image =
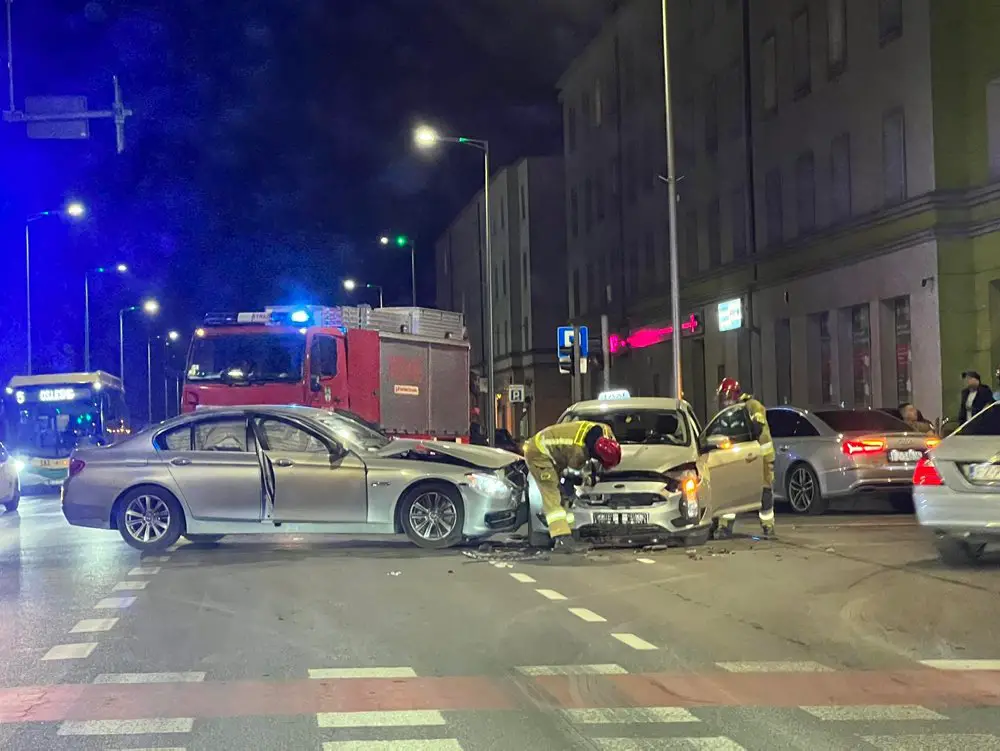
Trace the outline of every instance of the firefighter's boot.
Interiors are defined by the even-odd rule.
[[[759,516],[763,539],[774,539],[776,536],[774,516],[774,507],[773,492],[771,488],[764,488],[762,492],[762,497],[761,508],[759,512]]]
[[[735,522],[736,518],[734,514],[728,514],[719,518],[713,535],[715,540],[727,540],[732,539]]]
[[[576,539],[571,535],[563,535],[555,537],[553,545],[552,552],[558,554],[579,554],[588,552],[592,547],[588,544]]]

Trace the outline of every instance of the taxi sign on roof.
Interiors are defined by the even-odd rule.
[[[598,400],[604,401],[617,400],[623,400],[631,398],[630,392],[626,389],[617,389],[601,392],[598,396]]]

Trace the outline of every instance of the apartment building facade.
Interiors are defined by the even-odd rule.
[[[484,344],[489,333],[485,330],[483,302],[488,274],[492,276],[494,362],[496,391],[491,400],[487,394],[478,393],[481,411],[492,401],[497,411],[497,426],[508,430],[516,437],[524,437],[556,419],[568,403],[569,380],[559,374],[556,352],[556,328],[567,321],[566,295],[554,293],[566,277],[566,244],[564,211],[564,171],[561,157],[536,157],[521,160],[492,176],[490,187],[490,228],[492,269],[485,268],[485,209],[482,190],[463,208],[435,244],[438,307],[465,313],[472,348],[471,363],[475,377],[485,375]],[[526,402],[510,403],[510,385],[524,385]]]
[[[1000,55],[970,44],[999,14],[969,0],[753,0],[670,0],[671,58],[680,201],[678,207],[685,395],[703,416],[712,409],[713,389],[723,375],[739,376],[769,403],[887,405],[914,399],[928,415],[951,414],[962,370],[971,366],[987,373],[1000,358],[990,324],[990,311],[1000,312],[994,275],[992,212],[1000,128],[995,83]],[[666,243],[666,187],[653,181],[665,170],[658,0],[625,3],[560,81],[566,156],[569,307],[574,316],[587,321],[603,307],[614,313],[619,335],[643,344],[615,363],[616,379],[641,394],[665,393],[671,382]],[[587,197],[608,163],[621,200],[620,233],[612,241],[573,218],[589,211]],[[595,299],[589,273],[605,256],[610,296]]]

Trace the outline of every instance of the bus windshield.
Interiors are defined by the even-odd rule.
[[[28,403],[20,405],[12,421],[9,448],[33,456],[44,458],[64,458],[69,456],[75,448],[104,443],[101,413],[98,405],[92,399],[54,403]]]
[[[305,349],[305,337],[297,333],[281,333],[245,332],[247,333],[212,334],[194,339],[187,369],[187,380],[192,381],[219,381],[230,380],[256,382],[277,381],[297,382],[302,380]]]

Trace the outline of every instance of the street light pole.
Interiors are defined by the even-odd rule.
[[[683,398],[683,379],[681,369],[681,341],[679,284],[677,222],[677,184],[675,154],[675,138],[672,119],[669,50],[667,0],[661,0],[662,12],[662,40],[664,71],[664,95],[667,162],[670,280],[671,300],[671,314],[673,330],[672,339],[672,353],[674,377],[674,396],[678,399]]]
[[[415,259],[415,243],[411,238],[410,243],[411,267],[411,289],[412,307],[417,307],[416,294],[416,282]]]
[[[148,409],[147,416],[147,424],[152,425],[152,341],[152,337],[147,337],[147,403]]]
[[[103,267],[100,267],[84,273],[84,322],[85,330],[84,353],[84,371],[89,373],[90,369],[90,308],[89,277],[91,273],[104,273],[111,269]],[[123,263],[118,263],[112,268],[121,274],[127,273],[129,267]]]
[[[125,382],[124,363],[124,314],[135,308],[133,307],[120,310],[119,317],[119,377],[123,386]]]

